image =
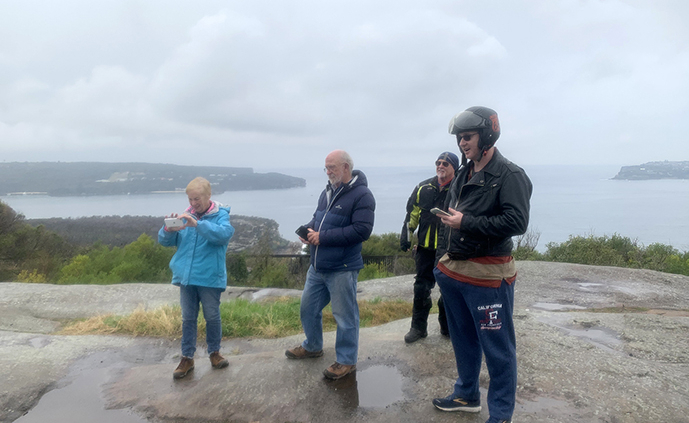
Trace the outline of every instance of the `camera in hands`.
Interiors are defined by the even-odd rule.
[[[177,229],[182,227],[186,224],[182,218],[165,218],[164,223],[165,221],[165,227],[168,229]]]

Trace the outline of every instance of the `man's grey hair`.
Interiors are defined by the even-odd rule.
[[[349,167],[349,170],[352,171],[354,167],[353,160],[349,154],[345,151],[343,150],[341,153],[341,158],[343,163],[347,163]]]

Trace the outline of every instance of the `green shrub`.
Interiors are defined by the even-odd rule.
[[[550,261],[598,265],[621,266],[626,266],[626,261],[623,255],[618,251],[614,247],[607,236],[597,238],[590,236],[585,238],[580,236],[570,236],[568,241],[560,244],[552,243],[548,243],[546,247],[545,260]]]
[[[517,260],[538,260],[542,259],[542,255],[536,250],[540,237],[540,233],[530,227],[525,234],[513,238],[514,247],[513,249],[512,256]]]
[[[22,270],[17,277],[17,281],[27,283],[47,283],[47,278],[45,274],[39,273],[36,269],[30,272],[27,270]]]
[[[400,241],[399,234],[393,232],[380,235],[372,234],[367,241],[362,244],[362,255],[367,256],[391,256],[403,254],[400,249]]]
[[[109,284],[133,282],[169,282],[171,278],[171,273],[168,267],[169,262],[175,250],[163,247],[153,241],[150,236],[143,234],[134,242],[129,244],[122,248],[115,247],[111,249],[103,245],[95,245],[89,252],[75,256],[69,263],[62,268],[57,283],[62,284]]]
[[[0,201],[0,280],[17,280],[19,274],[25,276],[32,273],[45,275],[47,281],[55,277],[61,266],[74,254],[75,248],[55,233],[49,231],[43,226],[33,227],[25,223],[24,216],[15,212],[12,208]]]
[[[244,252],[228,254],[226,258],[226,263],[228,275],[228,284],[234,286],[241,286],[247,284],[249,273],[247,267],[246,253]]]
[[[580,236],[571,236],[565,243],[548,243],[546,252],[539,258],[548,261],[636,268],[642,268],[677,274],[689,275],[689,252],[682,253],[670,246],[657,243],[652,244],[645,248],[629,238],[615,234],[610,237],[606,236],[596,237],[592,235],[586,237]]]
[[[363,269],[359,272],[358,281],[362,281],[367,280],[383,278],[395,276],[396,275],[386,270],[385,266],[379,263],[371,263],[365,265]]]

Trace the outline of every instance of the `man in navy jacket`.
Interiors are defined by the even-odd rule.
[[[323,355],[322,310],[330,302],[333,314],[337,324],[336,345],[336,362],[324,371],[325,378],[334,380],[339,379],[355,371],[358,357],[359,311],[356,296],[358,272],[364,267],[361,252],[363,241],[367,240],[372,232],[374,220],[375,200],[367,185],[367,181],[363,172],[353,169],[353,162],[348,153],[342,150],[335,150],[326,157],[324,169],[328,176],[329,182],[319,199],[317,208],[311,221],[306,225],[308,232],[306,239],[299,237],[303,242],[310,245],[311,261],[302,295],[300,315],[306,339],[301,345],[286,351],[286,357],[293,359],[315,358]]]

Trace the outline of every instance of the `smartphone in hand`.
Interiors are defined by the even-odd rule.
[[[303,225],[299,227],[295,232],[298,236],[306,240],[308,239],[308,227],[307,227]]]
[[[449,213],[438,208],[433,208],[429,211],[432,213],[438,216],[451,216]]]
[[[175,229],[183,227],[185,223],[183,219],[181,218],[165,218],[164,223],[165,221],[165,227],[168,229]]]

